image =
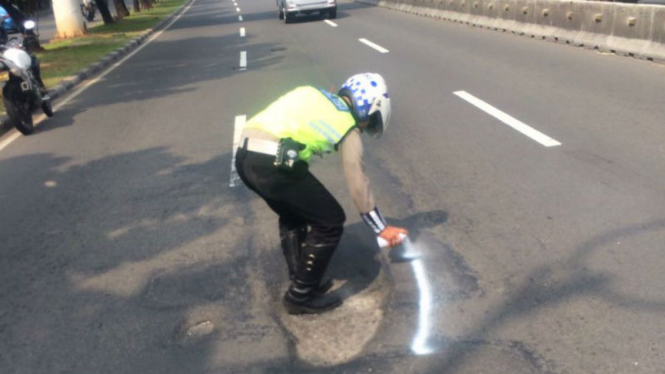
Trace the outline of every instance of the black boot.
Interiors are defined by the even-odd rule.
[[[337,244],[308,244],[302,248],[302,249],[295,274],[291,284],[284,296],[283,303],[286,310],[289,314],[318,314],[336,308],[342,304],[342,299],[338,296],[329,294],[325,295],[318,292],[318,287],[329,263],[336,248]]]
[[[307,229],[306,226],[291,230],[287,230],[280,228],[280,240],[283,253],[287,264],[289,275],[289,279],[292,280],[294,276],[297,266],[302,242],[303,244]]]
[[[285,257],[289,273],[289,279],[293,281],[302,249],[305,244],[305,240],[307,235],[307,226],[303,226],[292,230],[287,230],[280,228],[280,239],[284,257]],[[326,279],[317,288],[317,292],[324,294],[332,288],[333,284],[332,279]]]

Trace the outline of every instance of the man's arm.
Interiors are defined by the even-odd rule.
[[[357,208],[361,214],[371,212],[376,206],[374,196],[370,187],[370,182],[364,172],[363,157],[363,147],[360,135],[359,130],[353,129],[339,145],[339,151],[348,187],[352,198]]]
[[[369,178],[364,174],[363,153],[363,147],[359,130],[353,129],[345,138],[339,146],[339,150],[348,187],[353,200],[365,223],[379,236],[386,240],[391,247],[399,244],[402,240],[402,234],[409,234],[406,230],[399,228],[388,226],[384,218],[376,206],[375,199],[371,189]]]

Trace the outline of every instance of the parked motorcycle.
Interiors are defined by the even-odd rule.
[[[85,1],[81,4],[81,11],[85,20],[89,22],[91,22],[94,20],[97,6],[95,0],[89,0]]]
[[[25,49],[25,39],[12,38],[6,45],[0,46],[0,82],[5,82],[2,92],[4,104],[11,123],[24,135],[30,135],[34,130],[32,112],[40,106],[47,117],[53,117],[53,112],[49,96],[41,79],[39,59]],[[26,21],[24,25],[25,29],[34,29],[34,21]]]

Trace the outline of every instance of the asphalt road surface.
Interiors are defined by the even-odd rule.
[[[0,374],[50,373],[397,373],[662,374],[665,367],[665,259],[664,68],[655,64],[343,1],[333,23],[307,16],[287,25],[279,21],[273,1],[196,0],[164,33],[90,87],[59,102],[56,117],[44,121],[29,138],[5,134],[0,141]],[[366,139],[366,168],[380,207],[392,224],[410,229],[412,247],[381,252],[352,205],[336,154],[313,161],[312,170],[339,199],[347,213],[347,229],[329,272],[345,302],[339,310],[320,316],[285,316],[279,299],[289,283],[277,239],[276,216],[244,186],[231,187],[234,128],[283,93],[303,83],[328,88],[364,70],[380,72],[386,79],[394,102],[391,127],[380,141]]]

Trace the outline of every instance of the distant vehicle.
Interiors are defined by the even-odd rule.
[[[289,23],[299,14],[307,14],[318,13],[322,16],[326,16],[331,19],[337,18],[337,5],[336,0],[276,0],[279,13],[279,19],[285,21],[285,23]]]
[[[0,19],[2,23],[1,25],[4,30],[9,33],[14,33],[19,32],[18,28],[16,24],[5,9],[1,6],[0,7]]]
[[[81,4],[81,11],[83,16],[86,21],[91,22],[94,20],[97,7],[97,3],[93,0],[84,0]]]

